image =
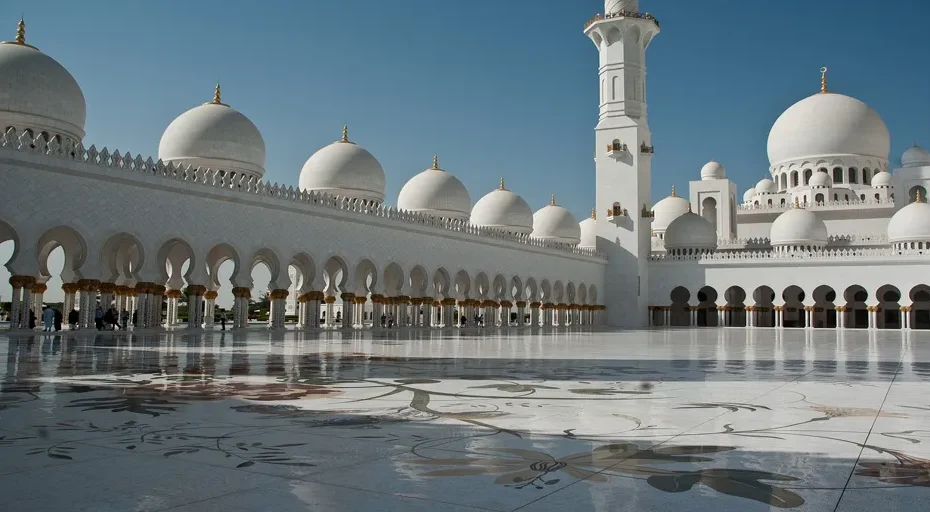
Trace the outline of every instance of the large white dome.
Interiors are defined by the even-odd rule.
[[[718,162],[711,160],[702,167],[700,175],[702,180],[708,180],[721,179],[725,178],[725,168]]]
[[[434,157],[433,167],[416,175],[406,182],[399,194],[397,204],[399,209],[447,218],[462,220],[468,220],[471,204],[470,196],[464,185],[452,174],[439,168],[438,159]]]
[[[577,219],[566,209],[557,205],[553,196],[550,204],[539,210],[533,216],[533,230],[531,236],[538,239],[551,240],[565,243],[576,244],[580,241],[580,229]]]
[[[768,137],[768,156],[772,166],[796,160],[845,155],[865,156],[887,160],[890,147],[890,136],[885,123],[875,111],[858,99],[836,93],[821,93],[806,98],[789,107],[775,122]]]
[[[220,101],[220,91],[218,85],[214,94],[214,100],[186,111],[171,122],[163,134],[159,146],[159,158],[164,161],[243,174],[260,178],[264,175],[265,153],[265,143],[257,127],[244,115]]]
[[[908,168],[915,167],[930,166],[930,151],[919,146],[915,143],[912,147],[908,148],[902,155],[901,159],[902,167]]]
[[[505,188],[502,180],[500,187],[479,199],[471,210],[471,221],[473,225],[500,229],[511,233],[530,234],[533,230],[533,213],[530,207],[522,197]]]
[[[672,221],[690,211],[691,207],[689,201],[683,198],[677,197],[673,186],[671,195],[657,202],[652,209],[654,216],[652,224],[652,230],[656,232],[663,232],[669,226]]]
[[[772,224],[770,230],[770,241],[772,246],[789,246],[793,245],[804,246],[823,246],[827,244],[828,232],[824,222],[811,211],[798,207],[796,202],[796,207],[785,212],[778,216]]]
[[[894,243],[925,242],[930,242],[930,205],[922,201],[914,202],[902,208],[893,216],[889,222],[887,230],[889,242]]]
[[[371,153],[348,140],[347,128],[344,128],[342,139],[319,150],[308,159],[301,170],[298,187],[303,190],[311,190],[345,197],[356,198],[379,203],[384,202],[385,178],[383,168]]]
[[[717,245],[717,235],[716,230],[710,222],[699,215],[689,211],[672,221],[667,228],[664,235],[664,244],[667,249],[683,249],[687,248],[700,249],[715,249]]]
[[[579,247],[591,249],[596,249],[597,243],[596,220],[596,210],[592,209],[591,214],[589,217],[579,223],[580,233],[580,238]]]
[[[25,27],[22,21],[15,41],[0,43],[0,129],[14,128],[19,132],[30,128],[35,135],[45,131],[52,135],[60,134],[76,141],[83,140],[86,115],[86,102],[81,89],[71,74],[56,61],[25,42]]]

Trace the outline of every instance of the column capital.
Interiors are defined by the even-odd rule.
[[[290,292],[286,289],[274,289],[269,292],[268,296],[270,300],[275,300],[286,299]]]
[[[31,276],[23,275],[14,275],[9,278],[9,282],[13,288],[22,288],[30,286],[36,281],[35,277]]]
[[[336,302],[336,297],[334,296],[324,296],[326,297],[322,300],[327,304],[332,304]]]
[[[201,296],[206,292],[206,286],[202,285],[193,284],[187,286],[188,295]]]
[[[456,304],[456,300],[453,298],[445,298],[440,301],[441,305],[444,306],[452,306]]]
[[[31,286],[31,289],[32,293],[36,294],[40,294],[44,293],[47,289],[47,285],[42,283],[36,283]]]
[[[100,293],[114,293],[116,289],[116,285],[114,283],[104,282],[100,282],[98,289]]]
[[[509,308],[513,307],[513,302],[507,300],[503,300],[499,302],[499,306],[503,308]]]
[[[218,296],[218,292],[215,290],[207,290],[203,295],[206,300],[215,300]]]
[[[80,279],[77,283],[81,290],[82,291],[90,292],[91,291],[98,291],[101,283],[99,280],[89,279]]]
[[[356,296],[354,293],[350,293],[346,292],[347,293],[342,293],[340,296],[341,299],[348,301],[352,301]]]
[[[166,290],[165,295],[168,298],[181,298],[183,295],[181,290],[173,289],[170,289]]]
[[[248,287],[234,287],[232,290],[233,296],[239,298],[251,298],[251,289]]]
[[[519,308],[524,308],[528,305],[527,301],[519,300],[514,304]]]

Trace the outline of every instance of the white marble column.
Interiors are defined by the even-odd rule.
[[[101,281],[89,279],[81,279],[78,283],[81,289],[80,298],[81,309],[79,319],[80,317],[81,328],[90,329],[95,329],[95,313],[97,305],[97,294]]]
[[[12,288],[10,320],[10,329],[17,329],[21,328],[21,322],[23,315],[22,311],[23,307],[22,295],[24,287],[30,286],[34,282],[34,278],[30,276],[15,275],[10,277],[9,282]]]
[[[218,295],[217,291],[213,290],[206,290],[203,296],[205,303],[203,317],[203,324],[205,329],[213,329],[215,321],[215,317],[216,299]]]
[[[354,319],[353,302],[355,298],[355,295],[351,293],[342,293],[340,297],[342,300],[342,315],[341,326],[345,329],[350,329],[354,328]]]

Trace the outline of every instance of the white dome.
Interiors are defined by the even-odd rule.
[[[743,197],[743,201],[747,203],[752,201],[755,197],[756,195],[756,191],[754,187],[752,187],[745,191]]]
[[[890,139],[888,129],[879,115],[866,104],[852,97],[831,93],[821,93],[806,98],[789,107],[775,122],[769,134],[767,147],[769,160],[772,166],[795,160],[843,155],[853,155],[871,157],[886,160],[890,149]]]
[[[772,224],[770,230],[770,240],[772,246],[798,245],[807,245],[822,246],[826,245],[828,234],[827,229],[823,221],[812,212],[806,209],[796,207],[779,215]]]
[[[886,171],[882,171],[875,174],[872,178],[871,182],[871,186],[875,188],[884,188],[892,186],[892,174]]]
[[[534,218],[531,208],[523,198],[503,187],[503,182],[501,187],[487,194],[477,201],[472,209],[470,222],[474,225],[501,229],[512,233],[529,234],[533,231]]]
[[[551,203],[536,212],[533,216],[533,230],[530,237],[539,239],[556,241],[573,244],[580,243],[580,227],[578,222],[568,210],[556,204],[553,196]]]
[[[704,165],[701,170],[701,180],[707,180],[721,179],[725,178],[725,168],[718,162],[712,160]]]
[[[397,204],[399,209],[447,218],[462,220],[468,220],[471,207],[471,198],[465,186],[452,174],[438,167],[438,159],[434,158],[434,166],[416,175],[406,182],[399,194]]]
[[[808,184],[812,187],[823,188],[829,188],[833,186],[833,180],[826,172],[818,171],[813,174],[809,180]]]
[[[922,202],[913,202],[900,209],[891,219],[889,222],[887,230],[889,242],[894,243],[919,242],[930,242],[930,204]]]
[[[768,178],[764,178],[755,185],[754,189],[757,194],[768,194],[777,192],[777,187],[773,180]]]
[[[193,108],[185,112],[172,121],[165,130],[159,144],[159,158],[166,162],[173,162],[199,167],[235,172],[261,178],[265,173],[265,143],[258,129],[246,116],[219,101],[219,86],[217,86],[214,101]]]
[[[664,235],[664,244],[667,249],[680,249],[684,248],[705,249],[715,249],[717,245],[717,235],[716,230],[712,224],[701,216],[692,212],[688,212],[672,221],[667,228]]]
[[[927,150],[915,144],[915,145],[906,150],[901,157],[902,167],[915,167],[930,166],[930,151]]]
[[[385,179],[383,168],[371,153],[348,140],[345,127],[343,139],[327,146],[314,153],[305,163],[299,176],[299,188],[303,190],[311,190],[345,197],[356,198],[380,203],[384,201]]]
[[[677,197],[673,187],[671,195],[661,200],[654,205],[652,209],[654,216],[652,224],[652,230],[656,232],[662,232],[669,226],[672,221],[690,211],[691,207],[689,201],[683,198]]]
[[[592,209],[590,216],[579,223],[580,233],[580,240],[579,247],[591,249],[596,249],[597,244],[596,219],[596,210]]]
[[[84,96],[79,86],[71,74],[55,60],[25,43],[25,28],[21,21],[21,43],[14,41],[0,44],[0,130],[12,126],[20,133],[26,129],[31,129],[35,135],[44,132],[63,135],[80,142],[85,134],[86,105]]]

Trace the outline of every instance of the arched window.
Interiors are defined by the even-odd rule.
[[[844,201],[848,202],[849,200],[849,196],[848,194],[844,194]]]
[[[843,172],[842,168],[838,167],[833,168],[833,180],[835,184],[843,183]]]
[[[869,168],[863,168],[862,171],[862,184],[869,184],[870,182]]]
[[[838,194],[834,193],[833,197],[833,201],[838,201]]]
[[[783,191],[787,189],[787,175],[786,173],[782,173],[780,177],[780,189]]]
[[[908,202],[912,203],[916,201],[917,193],[919,192],[923,201],[927,202],[926,188],[922,186],[918,185],[917,186],[911,187],[909,191],[909,198]]]
[[[808,185],[809,181],[812,176],[813,172],[811,169],[806,169],[804,172],[804,185]]]
[[[848,170],[848,174],[849,178],[848,183],[853,184],[857,184],[858,182],[858,170],[855,168],[851,168]]]
[[[792,171],[791,174],[791,187],[797,187],[798,185],[798,171]]]
[[[784,198],[782,198],[780,202],[781,206],[785,206],[786,204],[786,199]]]
[[[864,201],[865,201],[865,196],[863,193],[860,197],[861,200]]]
[[[717,201],[712,197],[706,197],[701,204],[701,216],[713,225],[716,230],[717,227]]]
[[[612,94],[611,100],[616,100],[617,98],[619,82],[619,77],[615,76],[612,79],[612,87],[611,96]]]
[[[876,201],[880,201],[880,194],[876,193],[874,196]]]
[[[818,193],[815,197],[815,202],[818,204],[823,204],[824,202],[824,196],[822,193]]]
[[[771,205],[772,207],[773,203],[772,199],[768,199],[767,203],[770,207]]]

